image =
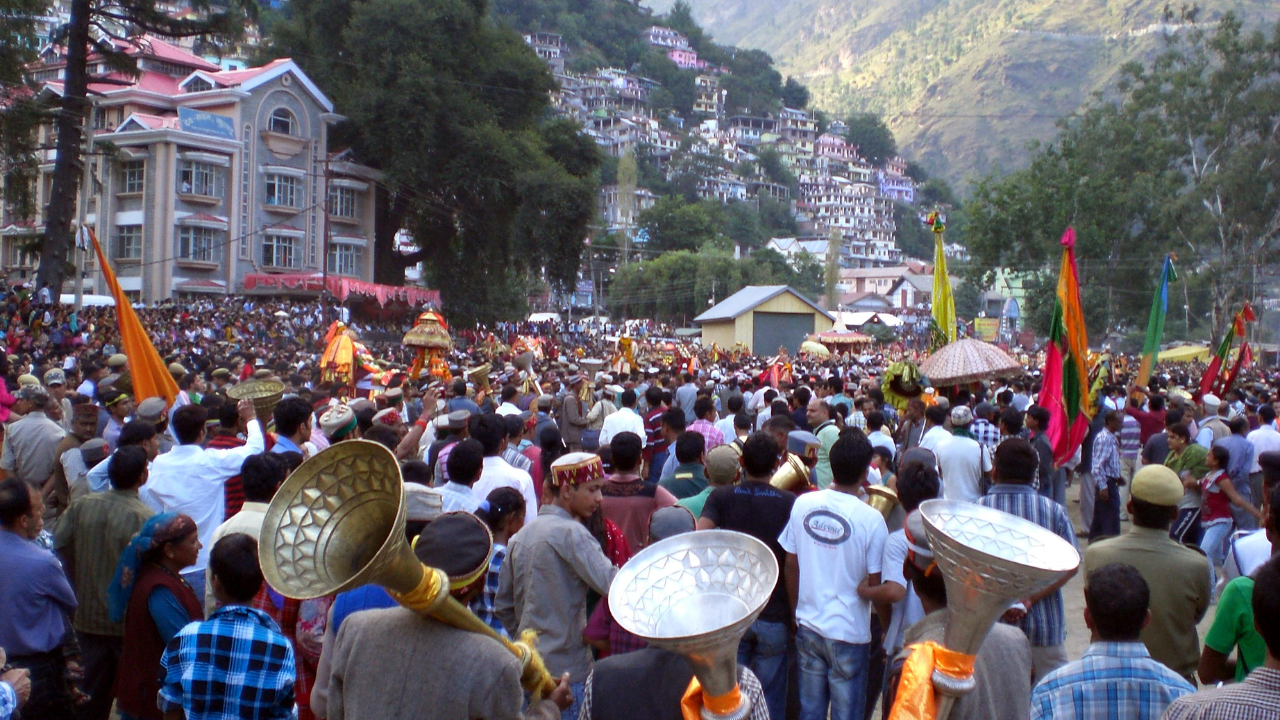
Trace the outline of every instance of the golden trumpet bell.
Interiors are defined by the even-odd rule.
[[[275,407],[282,399],[285,387],[282,382],[266,379],[258,379],[237,384],[227,389],[227,396],[234,400],[250,399],[253,403],[255,414],[262,423],[264,428],[269,424]]]
[[[399,464],[390,450],[375,442],[354,440],[340,443],[306,461],[281,485],[268,509],[259,539],[260,562],[266,581],[281,594],[296,599],[317,598],[372,582],[403,593],[414,590],[424,571],[404,537],[406,507]]]

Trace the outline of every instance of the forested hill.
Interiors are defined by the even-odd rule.
[[[548,32],[561,34],[569,48],[566,70],[584,72],[605,67],[612,67],[635,72],[662,83],[662,88],[651,97],[650,104],[657,112],[668,108],[688,117],[696,95],[695,86],[696,71],[679,69],[660,49],[651,47],[642,38],[643,31],[653,25],[661,25],[683,33],[700,58],[712,66],[728,68],[729,72],[721,76],[721,87],[728,92],[726,104],[730,109],[755,113],[773,112],[784,106],[803,108],[808,104],[808,90],[794,81],[787,82],[774,66],[771,57],[765,51],[718,45],[695,21],[686,5],[676,5],[663,14],[624,0],[493,0],[491,7],[495,16],[521,32]]]
[[[795,0],[690,0],[694,16],[721,42],[769,51],[783,73],[795,76],[813,91],[813,105],[837,116],[856,111],[883,113],[905,154],[956,184],[997,169],[1008,171],[1026,165],[1028,141],[1052,139],[1057,119],[1071,114],[1096,91],[1109,92],[1124,62],[1148,60],[1164,46],[1163,33],[1179,31],[1179,18],[1165,19],[1168,8],[1177,13],[1182,4],[1163,0]],[[1197,23],[1209,23],[1232,11],[1253,28],[1280,20],[1280,4],[1274,0],[1198,0]],[[647,0],[658,12],[669,8],[672,0]]]

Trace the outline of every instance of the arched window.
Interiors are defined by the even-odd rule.
[[[296,128],[296,121],[292,112],[284,108],[278,108],[272,112],[269,121],[269,131],[287,135],[294,135]]]

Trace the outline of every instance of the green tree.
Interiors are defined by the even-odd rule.
[[[38,125],[47,118],[46,109],[31,100],[33,93],[28,85],[25,71],[28,64],[36,59],[36,47],[29,40],[34,34],[34,19],[48,12],[46,0],[0,0],[0,176],[5,181],[3,202],[14,216],[25,219],[33,215],[35,208],[35,187],[39,162],[35,147]]]
[[[982,292],[974,283],[962,281],[954,285],[953,292],[955,310],[958,318],[971,319],[976,318],[983,309]]]
[[[840,264],[841,248],[843,240],[841,233],[837,228],[832,228],[828,237],[828,245],[824,263],[824,289],[825,308],[830,311],[834,311],[839,306],[839,298],[837,286],[840,278]]]
[[[791,77],[787,77],[784,85],[782,89],[782,102],[787,107],[799,109],[803,109],[807,107],[810,99],[810,93],[806,86]]]
[[[715,238],[717,231],[716,223],[701,203],[685,203],[683,199],[675,197],[665,197],[659,199],[653,206],[640,213],[637,222],[638,228],[645,238],[649,249],[665,252],[676,250],[693,251]]]
[[[83,171],[84,132],[92,103],[87,96],[90,82],[114,71],[137,73],[136,60],[128,55],[129,39],[147,34],[170,38],[200,36],[216,39],[234,38],[242,35],[246,21],[256,15],[257,3],[247,0],[192,0],[189,7],[196,12],[179,17],[157,0],[114,0],[107,4],[89,0],[70,0],[68,23],[54,32],[54,45],[65,45],[62,90],[54,117],[55,156],[37,284],[49,287],[54,297],[59,295],[68,270],[68,253],[72,246],[72,224],[76,211],[76,200]],[[107,73],[89,73],[89,54],[102,58]]]
[[[1056,142],[1037,150],[1029,167],[1004,178],[988,177],[979,183],[967,208],[967,244],[973,258],[968,275],[990,276],[989,268],[1004,267],[1031,277],[1057,274],[1058,239],[1066,225],[1074,226],[1087,316],[1092,302],[1102,309],[1095,332],[1143,324],[1164,254],[1177,250],[1182,271],[1206,276],[1213,335],[1217,336],[1243,300],[1257,299],[1258,287],[1251,269],[1273,256],[1280,234],[1280,85],[1280,27],[1269,38],[1258,32],[1245,34],[1238,19],[1228,15],[1212,30],[1193,28],[1170,37],[1167,49],[1148,65],[1125,65],[1113,95],[1097,97],[1081,115],[1063,122]]]
[[[872,165],[881,166],[884,160],[897,154],[896,141],[892,132],[879,115],[869,114],[855,114],[847,119],[848,130],[845,136],[849,143],[857,146],[860,156],[869,161]]]
[[[298,57],[307,72],[329,92],[348,119],[338,129],[341,139],[350,143],[358,159],[380,169],[389,192],[379,192],[376,263],[379,282],[402,283],[405,266],[424,259],[448,306],[459,309],[461,319],[493,320],[512,311],[511,286],[527,274],[540,274],[556,289],[568,289],[576,279],[587,230],[594,217],[600,150],[573,122],[547,119],[547,94],[555,85],[547,67],[512,29],[492,19],[483,0],[295,0],[289,4],[290,16],[273,39],[273,51]],[[420,250],[405,257],[394,252],[394,236],[402,228],[412,234]]]

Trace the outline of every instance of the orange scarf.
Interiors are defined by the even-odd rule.
[[[888,720],[934,720],[937,706],[932,677],[934,668],[953,678],[965,678],[973,675],[975,656],[951,650],[932,640],[907,646],[912,651],[903,667],[893,708]]]

